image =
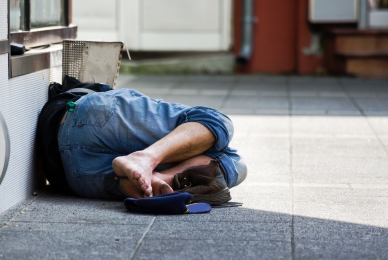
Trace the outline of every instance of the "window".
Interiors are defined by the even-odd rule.
[[[64,39],[72,39],[76,38],[76,31],[77,27],[71,24],[71,0],[10,0],[10,13],[9,17],[10,35],[10,43],[19,43],[25,45],[27,48],[39,46],[62,41]]]
[[[11,32],[24,31],[28,31],[31,29],[36,29],[45,27],[56,26],[66,26],[66,10],[65,5],[67,1],[61,0],[12,0],[10,6],[10,28]]]
[[[0,41],[0,53],[2,49],[9,54],[9,78],[16,77],[35,72],[40,70],[58,66],[59,46],[54,45],[49,48],[41,48],[56,43],[60,43],[65,39],[76,39],[77,27],[71,23],[71,14],[72,0],[8,0],[9,37],[8,41]],[[26,50],[32,49],[23,55],[12,55],[12,48],[8,48],[11,43],[23,44]]]

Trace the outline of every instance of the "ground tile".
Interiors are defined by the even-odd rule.
[[[262,163],[277,164],[289,164],[290,162],[290,152],[285,150],[276,151],[276,150],[257,151],[254,147],[248,148],[250,147],[238,147],[244,157],[243,158],[248,161],[254,161],[258,163],[264,162]]]
[[[385,147],[386,151],[388,151],[388,137],[384,136],[385,137],[380,137],[381,142],[382,142]]]
[[[195,214],[173,215],[158,215],[156,219],[155,223],[164,222],[168,222],[172,225],[178,222],[213,223],[217,223],[221,222],[226,223],[244,223],[249,222],[262,223],[285,224],[289,224],[291,219],[289,215],[284,213],[267,211],[255,209],[251,207],[245,206],[247,200],[243,198],[235,196],[232,191],[232,202],[238,202],[243,203],[243,206],[237,207],[217,208],[213,208],[210,213],[202,214]]]
[[[287,78],[286,76],[278,75],[260,75],[258,78],[257,82],[262,82],[281,83],[285,84],[287,82]],[[252,77],[252,80],[256,78],[254,77]],[[240,82],[242,81],[244,80],[240,80]],[[244,79],[247,80],[248,82],[248,79]]]
[[[229,90],[227,89],[204,89],[201,91],[201,95],[208,96],[226,96],[228,94]]]
[[[244,96],[252,97],[258,96],[259,91],[258,88],[254,87],[251,87],[243,86],[241,87],[235,88],[231,91],[230,95],[233,99],[235,97]]]
[[[281,241],[290,242],[290,228],[289,223],[284,223],[270,222],[260,223],[256,221],[248,222],[237,222],[233,225],[229,225],[229,222],[218,222],[188,221],[190,222],[181,221],[174,223],[162,221],[156,221],[152,226],[147,234],[147,238],[154,238],[156,237],[162,240],[171,239],[194,240],[201,240],[204,236],[208,240],[221,241],[238,240],[256,241],[254,240],[267,241],[269,240],[274,241]]]
[[[236,97],[236,96],[228,99],[224,105],[224,108],[243,108],[260,109],[264,109],[268,110],[275,109],[288,110],[288,102],[286,97]]]
[[[113,201],[89,199],[78,198],[74,197],[58,196],[46,194],[30,205],[26,207],[13,217],[10,221],[58,223],[79,223],[118,224],[147,224],[152,220],[152,216],[142,216],[129,213],[125,208],[123,202],[119,201]]]
[[[388,184],[388,160],[385,158],[365,158],[361,160],[358,158],[349,158],[335,157],[292,155],[292,170],[294,183],[309,183],[332,184],[346,184],[350,185],[357,184]]]
[[[323,91],[319,91],[318,94],[319,97],[339,97],[344,98],[346,97],[346,93],[336,90],[325,90]]]
[[[207,84],[205,83],[217,81],[220,82],[228,82],[236,80],[236,77],[233,75],[212,75],[198,74],[196,75],[187,75],[186,78],[186,82],[197,82]]]
[[[388,115],[388,111],[371,111],[366,110],[362,111],[363,113],[363,115],[370,117],[374,116],[373,117],[379,116],[382,117],[387,117]]]
[[[329,158],[333,157],[354,158],[387,158],[387,154],[384,148],[376,137],[371,137],[357,138],[351,137],[347,138],[343,137],[301,137],[293,137],[291,142],[293,155],[307,155],[312,154],[316,156],[326,156]]]
[[[129,259],[138,242],[147,226],[132,225],[80,224],[79,225],[60,223],[35,223],[15,222],[5,226],[0,229],[0,242],[1,246],[0,259]]]
[[[171,90],[170,89],[170,94],[173,95],[198,95],[200,91],[198,88],[176,88]]]
[[[153,238],[154,239],[148,239],[142,243],[139,249],[135,255],[135,259],[164,259],[168,260],[179,259],[234,259],[250,259],[254,260],[261,259],[291,259],[291,250],[290,243],[285,241],[253,241],[245,240],[237,241],[233,240],[221,242],[207,239],[199,240],[191,240],[171,239],[161,240]]]
[[[352,103],[348,98],[334,97],[291,97],[291,106],[293,110],[318,110],[343,111],[341,110],[349,111],[358,110]]]
[[[381,137],[387,136],[388,138],[388,116],[370,116],[366,118],[369,124],[370,124],[374,131],[378,136],[383,136]],[[386,114],[388,115],[388,113]]]
[[[356,137],[365,136],[373,136],[374,138],[375,134],[368,123],[365,119],[365,117],[354,117],[332,116],[293,116],[291,122],[292,134],[300,136],[305,134],[310,136],[314,135],[321,136],[358,136]]]
[[[362,97],[356,97],[355,100],[359,107],[364,111],[381,111],[388,112],[388,105],[387,98],[381,97],[372,98]]]
[[[232,198],[235,201],[244,203],[244,207],[252,211],[255,215],[258,214],[256,211],[272,212],[289,214],[290,212],[291,201],[290,192],[290,187],[287,179],[284,183],[255,183],[251,182],[243,183],[236,187],[231,189]]]
[[[388,228],[388,220],[386,217],[388,214],[388,190],[386,185],[383,187],[367,187],[360,186],[356,188],[351,186],[344,188],[310,187],[294,187],[293,192],[293,209],[294,215],[305,217],[317,218],[351,223]]]
[[[288,136],[272,136],[270,135],[266,136],[262,136],[260,133],[257,135],[253,133],[249,133],[243,138],[236,138],[233,142],[233,146],[238,147],[253,147],[256,151],[267,150],[285,150],[289,151],[290,147],[290,141]]]
[[[290,118],[287,116],[261,116],[257,115],[245,116],[238,116],[232,115],[234,116],[229,116],[234,124],[235,133],[251,133],[267,135],[269,134],[276,135],[289,135],[290,127]]]
[[[265,161],[259,160],[249,160],[245,159],[248,169],[248,173],[245,182],[273,183],[279,183],[288,182],[290,177],[290,164],[269,163]]]
[[[388,229],[384,228],[367,225],[361,225],[345,222],[295,216],[294,219],[294,232],[295,254],[295,259],[384,259],[388,258],[388,249],[386,245],[388,238]]]

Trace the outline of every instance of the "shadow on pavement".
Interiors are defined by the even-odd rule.
[[[323,259],[356,259],[384,259],[388,257],[388,249],[386,245],[388,229],[383,227],[280,213],[242,207],[214,209],[208,214],[164,216],[142,215],[131,214],[126,211],[122,202],[94,200],[62,196],[48,193],[39,195],[37,199],[11,213],[0,215],[0,259],[53,259],[58,257],[76,259],[128,259],[132,256],[136,259],[235,259],[239,258],[248,259]]]

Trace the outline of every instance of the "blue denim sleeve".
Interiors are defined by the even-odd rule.
[[[211,148],[212,151],[217,152],[222,151],[228,147],[228,145],[232,138],[234,133],[234,129],[232,121],[228,117],[222,113],[214,109],[206,107],[201,106],[197,106],[189,109],[184,112],[178,120],[177,126],[184,123],[189,122],[196,122],[201,124],[208,128],[213,134],[216,140],[213,148]]]

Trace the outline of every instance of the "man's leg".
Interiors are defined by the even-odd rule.
[[[215,137],[209,129],[201,124],[196,122],[189,122],[180,125],[169,134],[144,150],[132,153],[126,156],[120,156],[113,160],[112,164],[114,172],[119,176],[124,177],[128,177],[129,181],[136,187],[140,187],[143,192],[144,190],[144,197],[148,197],[153,196],[152,189],[152,182],[153,172],[157,165],[166,163],[177,162],[181,162],[202,154],[213,146],[215,142]],[[154,182],[155,184],[160,182]]]
[[[173,187],[173,180],[175,175],[182,172],[191,167],[196,166],[203,165],[207,165],[211,162],[212,158],[208,156],[204,155],[200,155],[193,157],[182,162],[172,167],[165,170],[159,172],[155,171],[153,172],[152,181],[152,186],[154,195],[170,193],[174,190],[166,189],[166,185],[169,187]]]
[[[159,172],[155,171],[152,173],[152,177],[151,181],[152,191],[154,196],[161,194],[167,194],[173,192],[173,180],[175,175],[182,172],[187,169],[193,166],[205,165],[209,164],[212,158],[204,155],[199,155],[181,162],[174,166],[170,168],[163,170]],[[124,194],[130,197],[137,198],[141,198],[143,193],[139,186],[131,183],[128,178],[120,178],[120,188]]]

